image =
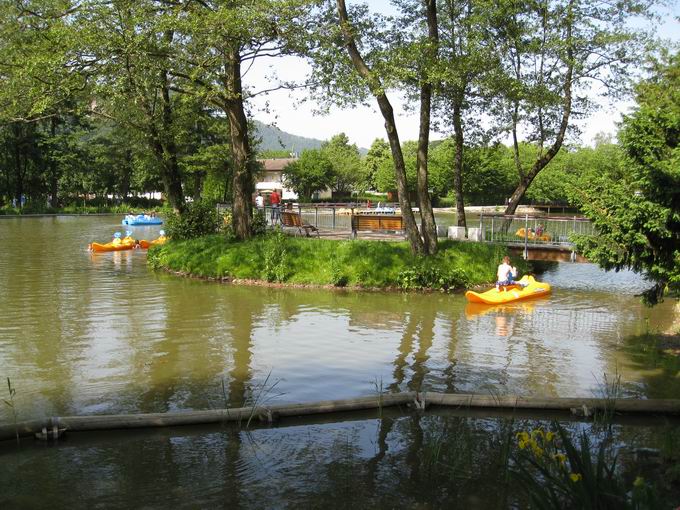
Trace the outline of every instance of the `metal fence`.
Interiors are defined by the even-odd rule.
[[[570,237],[572,233],[588,235],[596,234],[590,219],[574,216],[546,216],[483,214],[479,218],[480,240],[484,241],[534,246],[546,245],[572,247]],[[268,226],[280,224],[280,213],[284,210],[292,211],[300,214],[303,221],[323,230],[351,230],[351,215],[358,213],[366,214],[375,213],[383,214],[398,211],[398,204],[377,204],[370,208],[364,203],[341,204],[285,204],[279,208],[273,208],[269,205],[262,207]],[[231,207],[226,204],[218,204],[218,210],[224,210]],[[446,235],[446,224],[439,229],[442,235]],[[475,219],[468,221],[468,227],[475,227]]]
[[[353,204],[293,204],[289,207],[286,205],[280,208],[273,208],[268,205],[262,208],[262,210],[269,225],[275,225],[280,223],[280,213],[283,211],[291,211],[300,214],[303,221],[323,230],[351,230],[351,216],[357,213],[368,214],[373,213],[377,214],[379,213],[384,214],[396,211],[396,207],[392,204],[381,204],[375,207],[367,207],[366,204]]]
[[[571,234],[593,235],[595,231],[591,221],[583,217],[517,215],[513,216],[497,215],[481,215],[480,221],[481,236],[483,240],[493,242],[515,243],[533,245],[557,245],[572,246],[570,239]]]

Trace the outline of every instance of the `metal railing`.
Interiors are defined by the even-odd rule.
[[[483,241],[535,245],[559,245],[567,247],[574,246],[570,239],[571,234],[593,235],[595,230],[590,220],[581,217],[551,216],[540,216],[518,215],[513,216],[497,215],[481,215],[480,220],[481,237]]]
[[[327,230],[351,230],[351,215],[358,213],[366,214],[377,213],[387,214],[390,209],[394,212],[396,209],[396,204],[381,204],[380,208],[376,203],[371,207],[367,207],[366,204],[350,204],[285,204],[281,207],[277,209],[269,205],[263,207],[262,210],[269,225],[275,225],[280,224],[280,213],[284,211],[292,211],[300,214],[303,222],[313,225],[317,228]]]

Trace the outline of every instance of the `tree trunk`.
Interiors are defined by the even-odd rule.
[[[461,102],[462,96],[456,95],[453,106],[453,120],[455,148],[454,163],[454,188],[456,200],[457,222],[458,226],[467,228],[464,205],[463,184],[463,177],[462,179],[463,167],[464,133],[463,133],[461,117]]]
[[[59,207],[58,194],[58,182],[59,178],[57,165],[53,157],[49,157],[50,179],[50,207],[55,208]],[[54,140],[56,136],[56,127],[57,119],[53,116],[50,120],[50,125],[51,139]]]
[[[243,94],[241,76],[241,62],[238,48],[234,48],[229,51],[227,62],[228,88],[232,96],[225,101],[225,113],[229,119],[233,165],[232,191],[233,197],[232,222],[234,233],[238,239],[244,240],[251,237],[252,196],[253,192],[253,178],[248,133],[248,126],[243,104]]]
[[[132,151],[127,147],[124,152],[124,166],[123,166],[121,182],[119,190],[123,201],[125,201],[130,191],[130,187],[131,179],[133,168],[132,155]]]
[[[572,33],[573,13],[573,1],[570,1],[567,11],[566,52],[566,60],[567,68],[563,85],[564,105],[560,127],[555,140],[547,152],[541,153],[529,172],[524,175],[520,174],[520,182],[510,199],[504,215],[514,215],[520,202],[529,186],[540,171],[545,168],[559,151],[563,143],[569,123],[572,104],[572,82],[574,66]],[[518,144],[516,138],[516,119],[514,119],[513,132],[515,151],[515,158],[520,169]],[[541,148],[545,140],[540,140]]]
[[[367,82],[368,86],[378,103],[385,122],[385,127],[393,158],[398,192],[398,197],[406,231],[406,235],[409,241],[412,253],[420,255],[423,251],[423,242],[420,236],[412,209],[409,201],[405,165],[394,118],[393,109],[385,93],[379,78],[375,76],[366,64],[358,50],[349,24],[345,1],[337,0],[337,5],[341,29],[344,35],[346,48],[354,66],[360,76]]]
[[[431,108],[432,86],[428,76],[421,76],[422,82],[420,94],[420,121],[417,160],[417,188],[421,219],[421,231],[423,238],[425,252],[431,255],[437,253],[437,230],[429,191],[428,178],[428,160],[429,138],[431,115]],[[427,15],[428,33],[429,41],[432,46],[430,49],[431,57],[436,57],[436,46],[438,42],[438,29],[436,13],[436,0],[425,0]]]

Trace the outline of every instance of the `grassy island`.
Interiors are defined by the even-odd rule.
[[[296,285],[378,288],[426,289],[452,290],[494,281],[497,266],[506,250],[503,246],[481,243],[441,241],[438,253],[432,257],[415,257],[410,252],[408,244],[404,242],[368,241],[343,241],[292,237],[277,232],[245,241],[233,241],[222,235],[214,235],[183,241],[172,242],[149,250],[149,264],[153,267],[192,276],[215,279],[260,281]],[[524,267],[523,261],[517,260],[519,266]]]

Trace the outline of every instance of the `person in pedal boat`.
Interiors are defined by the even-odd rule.
[[[514,280],[517,276],[517,268],[510,265],[510,259],[508,256],[504,256],[502,263],[498,266],[497,275],[496,289],[499,290],[501,286],[508,286],[514,284]]]

